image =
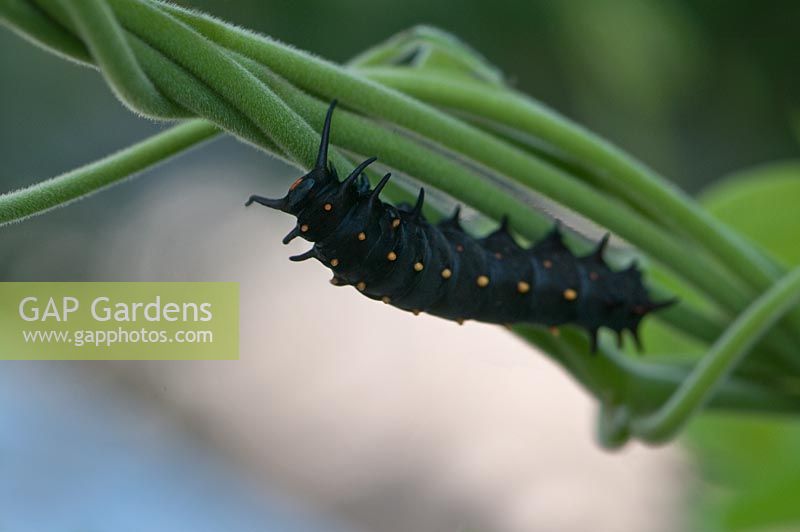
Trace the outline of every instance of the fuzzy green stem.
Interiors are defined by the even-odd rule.
[[[744,282],[759,291],[765,290],[782,275],[782,268],[704,210],[681,190],[607,141],[529,97],[513,91],[466,79],[452,79],[440,74],[409,68],[370,67],[354,70],[368,78],[430,103],[473,114],[478,117],[498,122],[508,127],[516,128],[549,144],[562,153],[577,160],[591,162],[593,181],[631,206],[646,213],[664,227],[676,230],[719,257],[723,264],[736,265],[732,270]],[[800,311],[796,311],[791,319],[794,326],[800,325]]]
[[[111,186],[207,140],[219,133],[219,129],[214,125],[202,120],[190,120],[97,161],[62,175],[10,193],[0,195],[0,226],[36,215],[69,203]]]
[[[418,71],[408,68],[383,68],[358,69],[366,77],[425,101],[472,113],[517,128],[546,142],[567,154],[584,161],[591,161],[600,171],[592,173],[601,181],[603,187],[634,206],[641,208],[666,227],[678,230],[712,250],[726,261],[745,265],[746,269],[740,272],[744,280],[760,280],[759,288],[771,283],[780,272],[773,263],[768,260],[698,205],[681,190],[607,141],[529,97],[516,92],[462,79],[451,79],[439,74]],[[743,264],[742,257],[749,259]]]
[[[92,60],[91,55],[83,42],[65,28],[57,24],[45,13],[35,5],[25,0],[0,0],[0,22],[24,38],[64,58],[83,64],[90,64]]]
[[[142,70],[132,51],[127,45],[123,30],[118,24],[109,6],[102,0],[83,0],[76,2],[67,2],[63,4],[68,11],[79,33],[87,44],[90,52],[111,87],[122,101],[128,104],[131,110],[153,117],[162,118],[183,118],[188,116],[186,111],[162,95]]]

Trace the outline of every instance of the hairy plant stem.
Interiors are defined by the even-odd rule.
[[[97,161],[64,174],[7,194],[0,195],[0,226],[27,218],[65,204],[111,186],[133,176],[215,136],[220,132],[219,127],[203,120],[191,120],[176,126],[147,139]]]
[[[666,228],[678,231],[700,248],[712,251],[724,263],[738,265],[732,272],[758,292],[765,290],[785,272],[774,262],[704,210],[679,189],[608,142],[524,94],[467,79],[453,79],[440,74],[405,68],[370,67],[353,69],[359,74],[429,103],[473,114],[483,120],[488,119],[519,130],[549,144],[561,153],[580,161],[590,161],[593,166],[593,182],[635,208],[640,209]],[[795,331],[800,328],[800,309],[791,320]],[[794,333],[793,337],[796,341],[800,336]]]

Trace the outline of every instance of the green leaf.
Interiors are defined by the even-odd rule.
[[[716,217],[738,230],[739,234],[748,238],[787,266],[800,264],[800,247],[797,240],[797,230],[800,225],[800,161],[787,161],[774,163],[734,174],[719,184],[705,191],[701,200]]]

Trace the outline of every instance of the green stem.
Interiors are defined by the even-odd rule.
[[[123,30],[118,24],[110,7],[102,0],[82,0],[77,2],[68,2],[64,3],[79,34],[87,45],[94,60],[118,97],[134,111],[151,117],[164,118],[184,118],[188,116],[186,111],[162,95],[142,70],[133,53],[127,44]]]
[[[800,301],[800,267],[788,274],[742,313],[697,365],[694,370],[681,384],[675,392],[658,411],[643,418],[634,418],[629,425],[632,434],[648,442],[662,442],[673,436],[697,410],[701,408],[755,343],[786,313]]]
[[[214,125],[202,120],[190,120],[97,161],[62,175],[13,192],[0,196],[0,226],[39,214],[87,196],[128,178],[200,143],[218,134],[220,130]]]
[[[664,227],[677,230],[695,242],[700,248],[710,250],[742,280],[758,292],[768,289],[784,272],[779,266],[707,212],[677,187],[605,140],[536,101],[526,95],[465,79],[452,79],[439,74],[408,68],[371,67],[354,70],[373,80],[430,103],[469,113],[516,128],[545,142],[571,157],[590,162],[596,171],[591,175],[602,187],[635,208],[643,210]],[[793,336],[796,340],[799,334],[793,331],[800,326],[800,309],[792,314]]]
[[[746,266],[739,274],[745,280],[760,280],[754,288],[766,288],[780,273],[776,266],[699,206],[681,190],[607,141],[529,97],[522,94],[463,79],[454,80],[441,75],[407,68],[383,68],[357,69],[360,73],[369,78],[425,101],[472,113],[522,130],[581,160],[588,161],[601,170],[592,174],[598,177],[605,188],[632,205],[640,207],[666,227],[679,230],[719,256],[726,262]]]
[[[83,64],[90,64],[92,60],[90,53],[82,41],[63,27],[57,24],[46,14],[37,7],[26,0],[0,0],[0,22],[21,36],[59,56]]]

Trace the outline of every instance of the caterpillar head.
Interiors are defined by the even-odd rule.
[[[285,245],[298,236],[310,241],[319,241],[335,230],[344,217],[363,194],[370,193],[375,200],[388,179],[388,174],[374,190],[370,191],[368,181],[362,178],[364,170],[377,159],[372,157],[364,161],[355,168],[346,179],[340,182],[334,167],[327,162],[332,113],[337,103],[335,99],[328,108],[315,166],[306,174],[297,179],[284,197],[275,199],[258,196],[251,196],[246,205],[254,202],[292,215],[297,218],[296,227],[282,240]]]
[[[308,173],[298,178],[290,187],[286,195],[282,198],[273,199],[254,195],[249,198],[246,204],[248,207],[253,202],[297,216],[313,198],[329,187],[331,183],[339,183],[335,170],[328,166],[328,150],[330,135],[331,119],[337,101],[333,100],[328,109],[321,136],[321,140],[315,165]]]

